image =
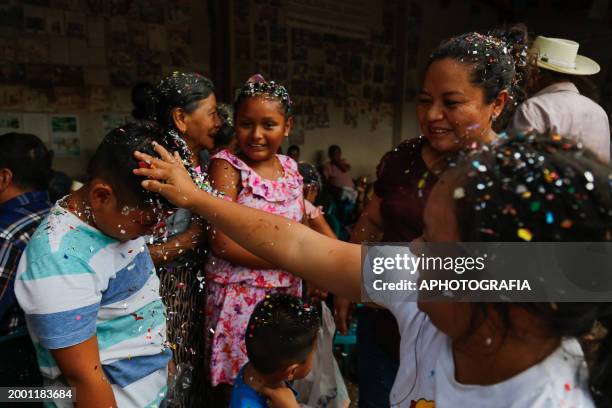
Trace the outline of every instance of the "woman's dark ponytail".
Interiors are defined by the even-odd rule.
[[[527,96],[526,88],[533,82],[537,72],[536,55],[530,50],[531,44],[531,40],[527,28],[524,24],[516,24],[511,26],[493,30],[489,33],[498,38],[507,44],[508,53],[512,57],[515,74],[511,89],[511,94],[513,98],[514,106],[522,103]]]

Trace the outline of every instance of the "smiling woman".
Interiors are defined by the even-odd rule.
[[[169,339],[175,348],[174,357],[179,382],[181,373],[188,375],[191,371],[194,378],[203,378],[204,344],[203,314],[204,296],[201,283],[198,277],[205,259],[203,223],[200,218],[183,209],[176,209],[165,221],[165,232],[156,235],[153,243],[149,245],[149,251],[159,271],[161,283],[161,294],[169,311],[168,326]],[[174,151],[178,152],[194,180],[202,188],[210,188],[206,175],[206,163],[200,163],[199,156],[202,151],[211,151],[221,123],[217,114],[217,106],[213,83],[206,77],[198,73],[176,71],[161,80],[152,92],[155,108],[155,119],[165,130],[164,141]],[[183,406],[202,405],[200,399],[204,393],[203,382],[194,384],[187,392],[179,391],[170,395],[173,403]]]
[[[518,26],[506,31],[499,30],[490,34],[470,33],[446,40],[431,54],[421,83],[416,112],[422,136],[405,141],[384,156],[378,166],[373,198],[363,212],[355,227],[351,241],[357,243],[365,241],[410,242],[422,234],[425,203],[441,172],[447,166],[447,160],[464,147],[474,144],[490,144],[498,138],[492,126],[522,98],[523,93],[520,87],[525,77],[528,66],[525,55],[527,35],[524,27]],[[370,401],[370,407],[388,406],[388,398],[399,364],[399,334],[395,318],[385,309],[361,308],[359,312],[358,341],[361,345],[359,356],[360,401]],[[341,331],[347,327],[349,300],[337,298],[335,302],[337,324]]]

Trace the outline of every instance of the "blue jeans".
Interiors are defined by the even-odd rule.
[[[381,333],[375,325],[376,317],[376,311],[365,307],[360,309],[358,313],[357,336],[359,399],[359,408],[386,408],[390,406],[389,397],[400,363],[387,352],[377,340],[377,337],[385,336],[385,333]]]

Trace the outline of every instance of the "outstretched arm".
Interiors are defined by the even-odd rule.
[[[213,227],[209,232],[209,236],[211,244],[211,248],[215,256],[222,258],[234,264],[256,269],[272,269],[276,267],[246,250],[218,229]],[[211,162],[208,169],[209,176],[212,186],[218,191],[223,193],[234,201],[236,200],[238,193],[238,186],[240,183],[240,173],[226,161],[221,159],[216,159]]]
[[[284,218],[214,197],[198,189],[193,182],[177,157],[172,157],[161,145],[155,145],[155,150],[163,159],[156,158],[139,152],[134,153],[136,158],[148,164],[148,168],[135,169],[133,173],[150,178],[142,183],[144,188],[159,193],[178,206],[184,207],[203,216],[215,227],[224,232],[227,236],[252,253],[304,279],[312,282],[321,288],[336,294],[358,300],[360,296],[361,269],[361,254],[359,245],[345,243],[322,235],[301,224],[293,222]]]

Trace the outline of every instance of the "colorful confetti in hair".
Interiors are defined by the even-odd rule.
[[[320,320],[317,308],[304,302],[300,299],[290,295],[277,293],[268,295],[257,304],[249,320],[245,337],[246,348],[250,363],[261,373],[272,373],[291,363],[302,362],[313,348],[320,325]]]
[[[498,122],[498,129],[502,129],[514,107],[525,99],[526,93],[523,88],[535,71],[535,59],[528,51],[528,41],[526,28],[520,24],[507,30],[494,30],[487,34],[472,32],[448,39],[439,46],[430,56],[429,63],[447,58],[451,58],[473,66],[471,82],[484,90],[486,103],[492,103],[503,90],[507,90],[513,103],[506,104],[502,117]]]
[[[279,101],[283,109],[285,116],[291,116],[292,101],[286,88],[282,85],[274,81],[266,81],[263,76],[259,74],[255,74],[247,80],[247,81],[240,91],[235,102],[235,111],[238,111],[238,107],[243,100],[247,98],[260,96]]]
[[[598,161],[594,154],[569,140],[557,135],[520,134],[514,137],[506,138],[489,149],[481,149],[463,154],[454,172],[460,181],[453,192],[461,236],[463,241],[612,241],[612,168]]]
[[[152,97],[154,100],[156,108],[156,114],[155,119],[164,127],[174,129],[174,122],[171,115],[174,108],[181,108],[190,113],[197,108],[199,101],[208,98],[214,91],[214,85],[208,78],[198,73],[192,72],[186,72],[175,71],[170,75],[162,79],[155,88]]]

